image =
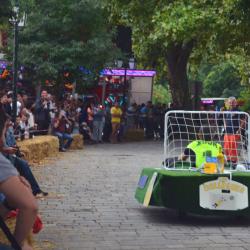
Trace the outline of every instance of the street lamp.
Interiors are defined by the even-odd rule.
[[[17,109],[17,80],[18,60],[18,29],[19,27],[23,27],[25,22],[26,17],[25,15],[21,18],[20,19],[19,6],[19,1],[17,0],[15,1],[15,5],[13,8],[13,15],[10,21],[13,25],[14,27],[14,39],[13,44],[14,48],[13,55],[13,79],[12,92],[13,90],[12,99],[12,119],[14,123],[16,121]]]
[[[117,60],[116,62],[116,66],[119,68],[123,68],[122,67],[124,63],[124,74],[123,91],[123,105],[125,105],[126,94],[127,78],[127,70],[130,69],[135,69],[135,60],[134,58],[130,58],[127,63],[125,63],[121,60]]]

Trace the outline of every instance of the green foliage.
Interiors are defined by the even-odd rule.
[[[3,19],[5,19],[9,17],[11,9],[11,4],[9,0],[1,0],[0,9],[0,19],[2,23]]]
[[[210,58],[225,53],[230,53],[236,48],[243,47],[245,51],[249,51],[250,47],[248,32],[250,11],[250,7],[247,0],[194,0],[190,1],[182,0],[143,0],[109,0],[107,5],[114,23],[123,23],[132,27],[133,31],[133,43],[136,56],[145,63],[145,66],[151,65],[163,68],[166,63],[168,66],[168,74],[171,92],[174,96],[173,101],[179,102],[176,105],[183,104],[188,93],[186,77],[186,69],[188,61],[192,64],[199,65],[202,59],[206,56]]]
[[[223,31],[226,27],[228,32],[234,24],[230,25],[229,14],[233,11],[236,6],[236,1],[227,0],[225,1],[218,0],[190,1],[178,0],[174,1],[170,0],[166,1],[152,0],[146,0],[142,2],[139,0],[110,0],[108,5],[111,11],[113,19],[117,22],[125,23],[133,28],[134,49],[136,50],[137,55],[142,57],[155,55],[158,58],[162,51],[165,53],[161,55],[164,57],[168,49],[175,44],[182,44],[192,40],[194,40],[197,48],[207,48],[212,49],[208,45],[210,42],[220,38],[219,33],[225,34]]]
[[[248,85],[249,81],[250,73],[250,54],[243,48],[238,48],[233,51],[233,52],[225,54],[226,60],[227,60],[238,70],[239,74],[241,77],[241,84],[244,85]]]
[[[113,32],[109,28],[104,10],[98,5],[96,1],[87,0],[46,0],[40,1],[30,0],[29,2],[23,1],[21,8],[28,12],[27,24],[24,29],[20,31],[20,44],[19,53],[20,63],[33,69],[33,74],[37,80],[42,81],[46,79],[54,79],[59,83],[62,70],[65,69],[73,74],[78,82],[78,86],[86,81],[94,81],[101,70],[107,62],[112,61],[115,56],[117,51],[112,42]],[[78,70],[80,65],[92,72],[91,74],[83,73]]]
[[[1,0],[0,7],[0,28],[1,30],[5,30],[7,28],[8,24],[8,19],[10,18],[11,14],[11,5],[10,0]]]
[[[154,104],[158,103],[162,103],[167,104],[172,101],[171,100],[171,99],[168,87],[165,84],[165,86],[158,84],[154,84],[153,87],[153,96],[152,100]]]
[[[239,96],[242,89],[240,82],[241,80],[239,76],[239,72],[234,68],[232,64],[226,62],[212,67],[210,71],[204,79],[203,82],[204,83],[203,88],[204,86],[203,95],[206,97],[225,97],[234,96],[238,97]]]
[[[244,111],[249,112],[250,112],[250,88],[248,87],[249,88],[244,88],[241,92],[240,99],[243,100],[244,105],[243,105],[241,109]]]
[[[29,8],[33,2],[35,0],[1,0],[0,3],[0,29],[4,29],[5,30],[10,27],[9,19],[11,19],[13,14],[13,7],[16,6],[20,6],[20,9],[21,13],[26,12],[30,9]]]

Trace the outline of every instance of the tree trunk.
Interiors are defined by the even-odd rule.
[[[172,97],[173,103],[174,108],[187,110],[192,108],[192,104],[191,100],[189,87],[187,73],[187,63],[193,48],[193,40],[185,44],[178,44],[173,46],[168,50],[166,58],[167,63],[168,67],[170,89]]]

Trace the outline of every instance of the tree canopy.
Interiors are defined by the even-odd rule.
[[[240,76],[238,71],[234,68],[232,64],[224,62],[220,64],[213,66],[210,70],[208,74],[203,78],[204,86],[204,90],[203,92],[205,96],[216,97],[223,97],[234,96],[238,97],[239,96],[242,89],[241,85],[240,84]]]
[[[65,69],[73,73],[80,82],[80,75],[90,76],[94,78],[104,66],[108,62],[112,61],[117,50],[112,42],[113,32],[108,25],[106,16],[104,10],[98,5],[96,1],[90,0],[48,0],[40,1],[30,0],[29,2],[25,1],[21,2],[21,8],[27,12],[27,22],[24,28],[19,32],[20,40],[19,57],[20,63],[33,69],[33,74],[35,74],[37,79],[43,80],[48,79],[58,79],[58,75]],[[83,71],[79,71],[79,67],[82,67]]]
[[[11,14],[11,5],[9,0],[2,0],[0,6],[0,29],[4,27],[8,22],[8,20]]]
[[[135,55],[144,61],[145,65],[150,64],[151,66],[167,64],[167,71],[173,102],[179,107],[189,108],[191,103],[189,92],[187,74],[187,62],[199,64],[200,60],[205,56],[209,57],[218,54],[227,53],[240,46],[244,49],[244,53],[248,53],[249,49],[249,38],[246,34],[248,29],[250,8],[246,0],[195,0],[191,1],[181,0],[143,0],[110,0],[107,4],[108,8],[111,13],[112,22],[117,23],[123,23],[132,27],[133,31],[133,40]]]

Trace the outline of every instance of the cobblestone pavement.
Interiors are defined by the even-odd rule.
[[[40,201],[40,210],[46,227],[36,238],[42,244],[48,241],[55,243],[55,250],[131,250],[146,249],[150,250],[167,249],[250,249],[250,220],[238,220],[234,218],[212,218],[192,216],[183,221],[176,216],[175,212],[162,208],[144,208],[134,199],[134,195],[140,172],[143,167],[157,167],[161,165],[163,148],[162,143],[158,142],[142,142],[138,143],[127,143],[114,145],[108,144],[90,145],[81,150],[64,153],[57,161],[51,163],[44,167],[35,168],[35,173],[39,178],[42,186],[52,194],[49,198]]]

